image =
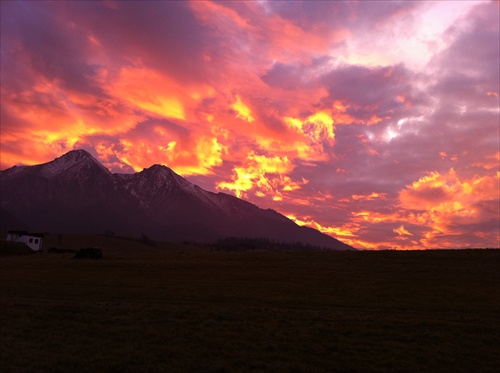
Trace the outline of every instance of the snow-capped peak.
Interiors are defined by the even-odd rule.
[[[158,164],[156,164],[140,172],[156,185],[160,186],[166,184],[164,185],[169,185],[173,183],[179,186],[185,186],[190,183],[185,179],[166,166]]]
[[[107,174],[111,174],[109,170],[106,168],[89,153],[81,148],[77,150],[73,150],[61,156],[50,162],[41,165],[41,174],[46,177],[51,177],[55,176],[68,169],[76,165],[90,164],[94,165],[98,167]]]

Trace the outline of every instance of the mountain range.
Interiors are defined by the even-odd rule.
[[[73,150],[50,162],[32,166],[15,166],[0,172],[0,229],[61,233],[97,233],[112,232],[117,235],[133,237],[146,236],[150,239],[170,241],[212,242],[227,237],[263,238],[290,243],[299,243],[338,250],[348,250],[353,248],[330,236],[311,228],[300,226],[272,209],[262,209],[255,205],[231,195],[206,191],[177,174],[168,167],[157,164],[133,174],[112,173],[85,150]]]

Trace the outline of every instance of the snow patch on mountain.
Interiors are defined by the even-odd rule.
[[[73,150],[58,158],[50,162],[40,165],[40,174],[45,177],[50,178],[62,173],[72,168],[80,169],[86,166],[90,167],[97,166],[105,173],[111,175],[111,172],[106,168],[89,153],[84,150]]]

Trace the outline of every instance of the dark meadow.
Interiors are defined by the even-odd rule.
[[[1,367],[3,372],[65,372],[69,371],[146,372],[406,372],[495,372],[500,370],[500,333],[499,250],[389,251],[285,251],[259,250],[235,251],[156,242],[154,246],[139,239],[85,235],[47,235],[45,244],[60,249],[33,255],[12,255],[15,249],[6,250],[0,259]],[[74,251],[85,246],[101,247],[103,259],[74,259]]]

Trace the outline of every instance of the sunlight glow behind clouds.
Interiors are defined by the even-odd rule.
[[[114,172],[134,172],[161,162],[209,190],[229,192],[286,215],[296,222],[335,236],[356,247],[374,249],[498,246],[499,200],[499,40],[498,2],[480,1],[377,2],[190,2],[113,3],[89,2],[1,2],[1,167],[46,162],[73,148],[86,148]]]

